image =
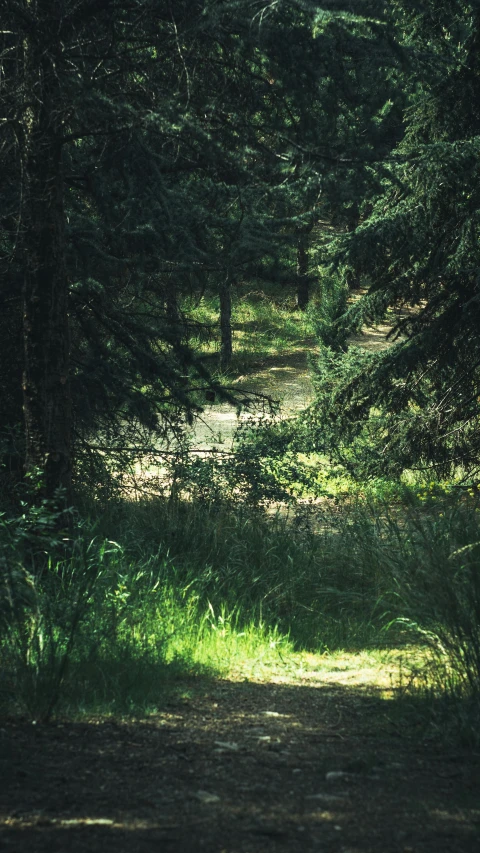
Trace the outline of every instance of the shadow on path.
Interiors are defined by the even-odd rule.
[[[301,350],[297,352],[264,358],[248,375],[238,377],[232,384],[239,390],[265,395],[280,403],[282,414],[287,416],[301,411],[311,403],[314,396],[314,392],[309,365],[309,356],[313,354],[313,350]],[[196,422],[192,435],[193,446],[197,449],[204,450],[216,449],[229,451],[238,425],[238,417],[234,407],[225,403],[217,403],[210,406],[206,406],[202,415]],[[254,419],[256,415],[245,411],[241,416],[242,420]]]
[[[372,692],[339,686],[219,681],[195,687],[189,699],[171,701],[163,711],[143,721],[98,721],[41,725],[4,721],[1,730],[1,849],[18,853],[58,853],[62,851],[100,853],[167,851],[222,853],[259,853],[265,851],[322,851],[338,853],[478,853],[480,837],[480,757],[465,753],[440,751],[389,719],[391,703]]]

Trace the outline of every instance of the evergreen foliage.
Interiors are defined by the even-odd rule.
[[[2,295],[7,336],[2,340],[2,396],[7,402],[1,426],[10,436],[22,419],[19,380],[23,369],[26,468],[43,470],[49,497],[59,485],[69,490],[72,471],[83,451],[92,449],[99,431],[110,446],[130,444],[139,428],[168,435],[196,410],[191,391],[209,381],[204,368],[188,347],[189,323],[180,308],[181,295],[209,286],[221,287],[265,264],[276,270],[290,263],[300,229],[310,228],[337,205],[341,226],[350,213],[349,184],[365,185],[367,170],[361,164],[378,137],[391,80],[384,84],[386,59],[372,65],[369,53],[375,43],[382,58],[390,36],[377,13],[383,4],[337,3],[319,13],[316,4],[237,2],[168,3],[143,0],[108,0],[99,4],[63,0],[53,8],[44,0],[28,6],[22,0],[4,1],[2,5],[2,168],[7,177],[2,225]]]
[[[377,170],[382,185],[373,204],[364,208],[362,221],[352,233],[339,237],[330,246],[330,258],[334,271],[345,279],[352,268],[368,287],[366,294],[349,307],[337,324],[347,333],[385,318],[390,308],[398,308],[390,338],[394,345],[374,355],[361,354],[352,347],[334,355],[325,350],[317,370],[318,400],[313,417],[315,440],[345,459],[358,474],[395,473],[412,466],[433,466],[438,472],[449,473],[457,464],[473,475],[478,469],[480,454],[478,426],[480,387],[478,335],[479,319],[479,158],[480,8],[477,2],[419,3],[396,3],[397,36],[410,58],[405,82],[410,101],[404,114],[405,134],[397,146]]]

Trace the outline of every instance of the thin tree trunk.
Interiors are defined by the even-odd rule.
[[[297,248],[297,307],[303,311],[307,308],[309,301],[309,296],[310,282],[308,272],[308,234],[301,230],[298,237]]]
[[[226,280],[221,283],[219,292],[220,300],[220,325],[221,337],[220,360],[220,366],[222,370],[227,369],[231,362],[233,352],[232,339],[231,314],[231,290],[229,281]]]
[[[38,472],[42,482],[42,495],[53,499],[63,489],[66,500],[70,500],[71,476],[71,429],[72,415],[69,374],[68,283],[67,279],[64,223],[64,186],[62,156],[62,125],[61,94],[54,57],[34,32],[27,46],[26,81],[31,87],[30,101],[33,105],[27,118],[24,145],[25,202],[24,213],[24,242],[25,262],[24,285],[24,373],[23,386],[26,441],[26,473]]]
[[[359,273],[353,270],[348,270],[346,275],[347,285],[350,290],[359,290],[361,283],[361,279]],[[347,230],[350,234],[358,228],[359,220],[359,214],[357,206],[354,204],[351,210],[349,219],[347,222]]]

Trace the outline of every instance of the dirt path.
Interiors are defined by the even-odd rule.
[[[279,402],[283,413],[287,415],[302,410],[313,400],[314,392],[309,367],[309,358],[314,351],[313,340],[308,347],[306,342],[305,349],[268,359],[254,371],[237,379],[234,384],[238,389],[267,395]],[[193,445],[196,449],[207,450],[214,448],[221,450],[230,450],[234,434],[238,425],[238,418],[234,407],[228,404],[214,404],[206,407],[202,416],[196,423],[192,438]],[[253,416],[245,413],[241,419],[247,419]]]
[[[303,346],[291,353],[272,356],[255,370],[235,381],[236,386],[245,390],[258,392],[269,396],[280,403],[282,413],[287,416],[301,411],[314,399],[314,390],[308,361],[316,353],[314,338],[305,341]],[[212,449],[230,451],[233,437],[238,425],[238,419],[234,408],[230,404],[207,405],[202,416],[196,423],[191,437],[194,449],[207,451]],[[373,351],[382,350],[392,345],[386,338],[392,327],[386,324],[381,324],[375,327],[365,328],[363,332],[351,338],[352,344]],[[248,419],[252,415],[246,414],[241,416]]]
[[[333,853],[478,853],[480,846],[480,757],[467,752],[441,750],[389,716],[391,704],[369,690],[292,678],[286,683],[214,681],[188,689],[188,698],[172,700],[161,713],[140,722],[98,721],[41,725],[4,721],[1,726],[0,850],[18,853],[155,853],[159,851],[225,853],[325,851]]]

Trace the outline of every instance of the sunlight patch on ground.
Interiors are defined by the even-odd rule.
[[[364,327],[361,333],[356,335],[352,335],[349,339],[349,344],[371,351],[380,351],[391,347],[394,341],[386,339],[388,335],[391,331],[393,326],[385,324],[379,324],[378,326],[372,327]]]
[[[414,665],[425,663],[425,653],[417,647],[409,647],[404,649],[362,651],[357,653],[349,652],[338,652],[322,654],[306,653],[278,653],[277,659],[236,661],[228,676],[232,681],[245,680],[278,684],[304,684],[310,687],[329,685],[348,686],[369,690],[382,691],[385,698],[389,698],[403,681],[405,673],[409,673]]]

